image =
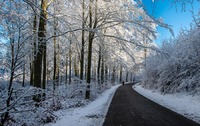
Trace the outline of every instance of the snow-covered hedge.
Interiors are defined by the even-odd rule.
[[[156,89],[162,92],[163,93],[172,93],[176,92],[187,91],[199,93],[200,91],[200,28],[195,27],[187,31],[182,31],[176,39],[164,41],[162,46],[160,49],[164,52],[163,54],[159,53],[153,55],[149,57],[146,61],[146,69],[144,72],[143,80],[142,84],[147,88]]]

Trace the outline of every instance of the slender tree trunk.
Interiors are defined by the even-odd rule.
[[[122,82],[122,66],[120,64],[120,80],[118,81]]]
[[[53,71],[53,88],[55,90],[57,84],[56,84],[57,83],[57,80],[56,80],[56,73],[57,73],[57,60],[56,57],[57,57],[57,48],[56,48],[56,44],[58,44],[56,43],[56,37],[54,37],[54,71]],[[57,34],[55,33],[55,26],[54,26],[54,36]],[[54,24],[55,25],[55,24]]]
[[[57,86],[59,86],[60,82],[60,45],[58,40],[57,45],[57,50],[58,48],[57,55],[57,65],[56,68],[57,66],[56,70],[57,68],[56,78],[57,82]]]
[[[25,84],[25,64],[23,64],[23,78],[22,85],[24,88]]]
[[[91,67],[92,63],[91,65],[92,60],[91,62],[92,58],[92,42],[91,33],[89,33],[89,39],[88,52],[88,56],[87,71],[87,82],[88,86],[87,84],[86,95],[86,99],[89,99],[90,97],[90,88],[91,74]]]
[[[83,76],[84,66],[84,54],[85,40],[84,35],[85,37],[85,29],[84,31],[85,25],[85,0],[83,0],[82,7],[82,30],[83,28],[82,33],[82,40],[81,53],[80,68],[80,79],[83,80]]]
[[[46,89],[46,64],[47,66],[46,61],[46,41],[43,45],[43,74],[42,85],[42,89],[46,90],[44,89]],[[43,96],[42,99],[43,100],[45,100],[45,92],[44,92],[42,96]]]
[[[68,54],[66,54],[66,61],[65,66],[66,68],[65,75],[66,73],[65,78],[65,82],[67,85],[68,73]]]
[[[105,83],[104,82],[104,59],[102,54],[102,56],[101,69],[101,84]]]
[[[55,37],[57,34],[57,28],[58,24],[57,19],[55,16],[56,12],[56,8],[54,4],[54,65],[53,80],[53,87],[54,91],[55,89],[58,84],[59,80],[58,81],[59,77],[59,61],[57,62],[58,61],[56,60],[60,60],[56,58],[59,57],[58,50],[59,52],[59,43],[57,42],[57,38]]]
[[[69,56],[69,84],[71,84],[72,70],[72,52],[71,47],[71,43],[70,41],[70,45]]]
[[[100,83],[100,74],[101,60],[101,46],[99,44],[99,52],[98,59],[97,72],[97,78],[99,85]]]
[[[33,85],[34,75],[34,45],[32,43],[32,55],[31,53],[30,61],[33,61],[31,62],[30,63],[30,85]]]
[[[57,20],[55,16],[56,14],[56,9],[55,4],[53,4],[54,8],[54,24],[53,22],[54,26],[53,24],[54,28],[54,39],[53,37],[54,45],[54,55],[53,62],[54,60],[53,69],[54,69],[53,74],[53,96],[55,96],[56,85],[57,87],[58,85],[58,67],[57,64],[58,66],[57,60],[58,50],[57,45],[58,47],[57,43],[58,45],[57,40],[57,36],[56,38],[57,32],[57,27],[58,23],[57,25]],[[56,104],[54,98],[53,99],[53,104],[55,105]]]

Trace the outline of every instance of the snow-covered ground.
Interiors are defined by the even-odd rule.
[[[60,119],[58,120],[54,123],[46,124],[46,126],[102,126],[103,123],[109,106],[114,94],[116,90],[120,85],[117,85],[112,87],[103,93],[95,100],[84,107],[74,108],[68,109],[64,112],[57,113],[57,115]],[[61,116],[62,115],[64,116]]]
[[[133,86],[134,90],[151,100],[176,112],[182,115],[199,123],[200,123],[200,96],[198,95],[194,96],[187,93],[181,93],[167,94],[163,95],[159,92],[154,91],[145,89],[140,85],[138,84]]]

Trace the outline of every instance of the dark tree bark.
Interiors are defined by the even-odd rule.
[[[118,81],[122,82],[122,66],[120,64],[120,80]]]
[[[34,71],[34,63],[33,62],[35,61],[33,61],[29,64],[30,66],[30,85],[33,85],[33,80],[34,74],[33,76],[34,72],[33,69]],[[32,56],[31,58],[30,56],[30,60],[33,60]]]
[[[80,79],[83,80],[84,65],[84,54],[85,40],[84,35],[85,37],[85,29],[84,31],[85,25],[85,0],[83,0],[82,7],[82,30],[83,28],[82,33],[82,39],[81,52],[80,67]]]
[[[99,85],[100,83],[100,74],[101,60],[101,45],[99,45],[99,52],[98,59],[97,72],[97,78]]]
[[[104,82],[104,58],[102,54],[102,56],[101,69],[101,84],[105,83]]]
[[[71,45],[71,41],[70,39],[70,43],[69,56],[69,84],[71,84],[72,70],[72,54]]]
[[[47,14],[47,0],[41,0],[41,8],[39,21],[38,38],[38,50],[36,54],[34,66],[34,86],[40,88],[45,88],[46,76],[46,30]],[[34,98],[35,101],[41,101],[41,95],[36,95]],[[43,82],[41,82],[42,76],[42,65],[43,65]],[[42,60],[43,60],[43,64],[42,64]]]
[[[23,76],[22,79],[23,77],[22,84],[23,88],[25,85],[25,62],[23,65]]]
[[[42,83],[42,89],[46,89],[46,64],[47,66],[46,61],[46,42],[44,42],[43,47],[43,74],[42,78],[43,76]],[[45,100],[45,93],[43,93],[42,96],[42,100]]]

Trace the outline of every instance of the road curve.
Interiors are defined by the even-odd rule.
[[[132,89],[132,85],[131,84],[127,84],[127,85],[120,86],[116,91],[108,110],[103,126],[200,126],[200,124],[197,124],[197,123],[182,116],[166,108],[161,106],[154,102],[146,98],[138,93]]]

